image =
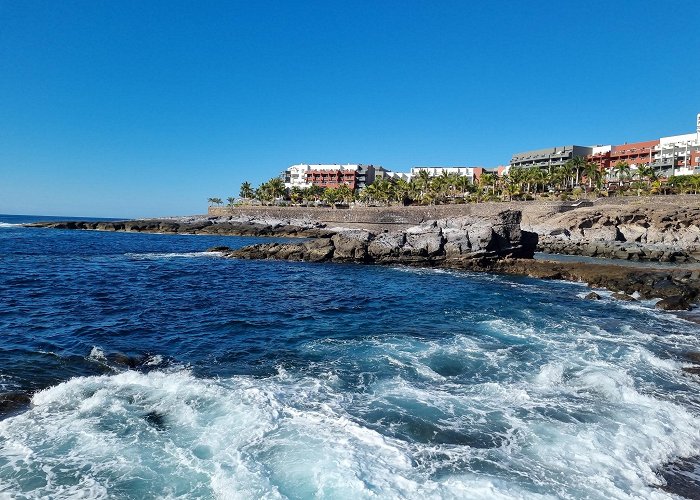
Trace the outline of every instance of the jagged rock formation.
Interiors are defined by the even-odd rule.
[[[593,287],[606,289],[622,294],[612,297],[618,300],[626,300],[622,295],[637,296],[642,299],[663,299],[656,304],[657,308],[667,310],[687,310],[700,299],[700,270],[680,269],[661,269],[642,264],[638,267],[603,264],[594,264],[571,262],[558,262],[535,260],[505,259],[493,262],[486,266],[471,266],[472,270],[527,276],[542,279],[560,279],[584,282]],[[587,298],[596,299],[597,294],[590,294]]]
[[[700,206],[689,206],[677,208],[666,206],[604,206],[578,209],[545,217],[534,217],[523,224],[526,229],[538,233],[540,249],[544,252],[632,260],[643,260],[669,262],[700,262]]]
[[[330,237],[297,244],[274,243],[253,245],[225,253],[231,257],[249,259],[273,259],[320,262],[324,261],[390,264],[439,265],[455,266],[468,261],[487,261],[506,257],[517,258],[532,258],[537,242],[537,235],[520,230],[521,215],[519,211],[506,210],[490,217],[467,216],[427,222],[407,229],[377,234],[360,230],[341,231]]]

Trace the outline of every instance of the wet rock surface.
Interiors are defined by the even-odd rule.
[[[321,238],[299,244],[281,243],[260,244],[233,250],[222,250],[226,257],[245,259],[269,259],[317,262],[350,262],[372,264],[397,264],[458,269],[527,276],[543,279],[561,279],[588,283],[592,287],[613,290],[615,300],[634,301],[640,299],[663,299],[657,308],[665,310],[688,310],[700,297],[700,278],[695,270],[654,268],[647,265],[631,266],[535,260],[531,258],[537,243],[537,235],[521,230],[519,212],[505,211],[491,218],[466,217],[432,221],[404,230],[373,234],[366,231],[346,231],[327,238]],[[594,291],[587,298],[593,300],[601,299]]]
[[[328,238],[320,238],[299,244],[280,243],[260,244],[225,252],[228,257],[247,259],[270,259],[317,262],[327,261],[387,264],[398,264],[459,267],[460,263],[475,261],[486,261],[508,257],[515,258],[532,258],[536,246],[537,236],[520,230],[520,212],[507,210],[488,218],[468,216],[427,222],[407,229],[377,234],[361,230],[341,231]]]
[[[0,418],[4,418],[11,415],[18,413],[30,406],[31,402],[31,395],[25,392],[17,391],[8,392],[0,393]]]
[[[487,267],[473,269],[507,274],[520,275],[543,279],[562,279],[587,283],[590,287],[607,289],[617,293],[632,297],[633,295],[643,300],[656,299],[672,299],[669,303],[686,303],[690,306],[700,300],[700,281],[694,271],[681,269],[655,268],[643,264],[638,267],[569,262],[561,262],[519,259],[504,259],[492,263]]]
[[[662,310],[690,310],[691,308],[688,298],[680,295],[665,298],[656,303],[655,307]]]

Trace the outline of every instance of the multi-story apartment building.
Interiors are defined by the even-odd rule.
[[[291,166],[282,173],[287,189],[295,187],[304,188],[314,186],[335,188],[346,184],[351,190],[360,189],[374,182],[375,176],[386,171],[381,167],[376,167],[372,165],[356,164],[298,164]]]
[[[575,145],[569,145],[550,148],[541,149],[519,153],[512,156],[510,163],[510,167],[526,168],[537,167],[545,169],[552,169],[563,165],[568,161],[575,157],[587,157],[591,155],[593,151],[592,147],[579,146]]]
[[[691,134],[686,134],[666,137],[662,137],[659,142],[652,151],[652,157],[651,166],[658,170],[661,176],[686,175],[696,173],[700,173],[700,125],[698,132]],[[700,114],[698,119],[700,124]]]
[[[530,151],[513,155],[509,167],[529,167],[552,168],[562,165],[572,158],[579,156],[598,164],[602,171],[606,171],[612,168],[619,162],[626,162],[633,170],[643,165],[649,165],[656,169],[658,175],[662,177],[700,173],[700,114],[697,114],[697,127],[695,133],[664,137],[654,140],[616,145],[601,145],[592,147],[574,146],[566,146]]]
[[[610,168],[610,154],[612,150],[613,145],[598,145],[592,147],[592,152],[587,158],[587,160],[597,164],[600,170],[604,171]]]
[[[593,147],[592,153],[587,158],[588,160],[598,164],[603,171],[610,169],[620,162],[625,162],[633,168],[650,164],[652,160],[652,151],[655,146],[659,144],[659,140],[620,144],[618,145],[599,146]]]

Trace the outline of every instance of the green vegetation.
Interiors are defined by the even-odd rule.
[[[318,205],[335,207],[356,202],[377,206],[402,205],[426,205],[543,199],[550,200],[568,200],[602,196],[676,194],[700,194],[700,174],[670,177],[666,180],[659,179],[654,169],[647,165],[641,165],[634,170],[625,162],[619,162],[605,175],[597,164],[576,157],[560,167],[549,170],[538,168],[511,168],[508,175],[499,176],[493,173],[484,172],[474,184],[467,177],[445,172],[437,176],[430,176],[428,172],[423,170],[409,182],[402,179],[377,178],[374,183],[355,193],[346,184],[335,188],[311,187],[286,189],[281,178],[273,178],[254,189],[249,182],[242,183],[239,191],[240,199],[227,198],[227,206],[255,203],[266,205]],[[219,198],[208,198],[209,206],[221,206],[224,202]]]

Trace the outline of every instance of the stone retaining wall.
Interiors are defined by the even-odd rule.
[[[330,224],[357,225],[417,225],[427,220],[440,219],[468,215],[491,216],[506,210],[523,210],[545,213],[559,213],[573,209],[578,203],[562,202],[519,202],[497,203],[490,203],[425,206],[409,206],[332,208],[310,207],[243,206],[239,207],[210,207],[208,214],[212,216],[249,216],[285,219],[306,219]],[[591,206],[591,202],[583,203]]]
[[[587,206],[602,210],[609,206],[611,213],[641,207],[664,209],[686,207],[700,207],[700,195],[665,195],[661,196],[624,196],[567,202],[557,201],[493,202],[429,206],[412,206],[368,207],[354,206],[350,208],[292,207],[258,206],[223,207],[210,207],[208,214],[212,216],[236,216],[286,220],[297,219],[323,223],[330,227],[338,226],[379,231],[387,229],[400,229],[419,224],[427,220],[440,219],[470,215],[489,217],[505,210],[521,210],[524,227],[547,220],[551,216],[581,209],[584,213]]]

